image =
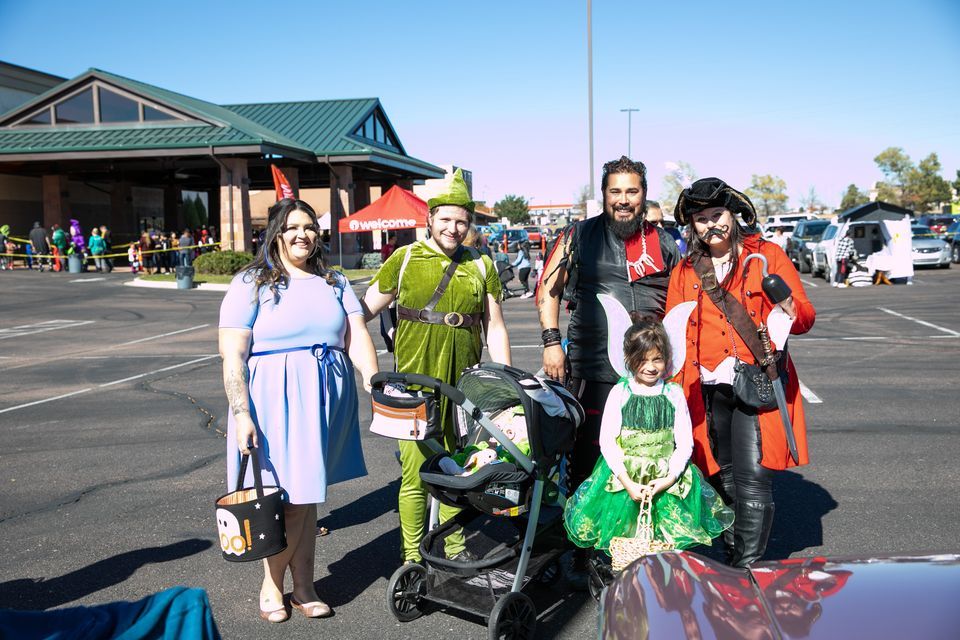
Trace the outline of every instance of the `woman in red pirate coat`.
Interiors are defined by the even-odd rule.
[[[729,563],[742,568],[762,557],[773,521],[774,507],[772,493],[773,471],[808,462],[805,421],[796,372],[785,350],[786,335],[807,333],[813,325],[816,313],[805,293],[796,270],[782,249],[751,232],[757,216],[750,199],[715,177],[698,180],[682,192],[674,212],[678,224],[690,225],[690,244],[686,258],[672,271],[666,303],[667,311],[683,301],[699,302],[688,323],[686,361],[676,379],[684,388],[693,424],[694,446],[693,459],[736,513],[734,524],[724,537]],[[741,398],[734,391],[739,369],[745,365],[759,365],[753,351],[758,340],[755,332],[760,323],[771,328],[768,356],[777,358],[791,424],[785,424],[777,407],[755,408],[741,386]],[[761,287],[764,276],[761,260],[745,260],[751,253],[765,256],[769,273],[781,276],[792,294],[778,304],[771,303]],[[790,429],[796,444],[796,460],[791,457],[786,429]],[[739,225],[734,215],[739,214],[747,227]],[[755,333],[744,341],[742,333]],[[766,375],[761,367],[753,371]]]

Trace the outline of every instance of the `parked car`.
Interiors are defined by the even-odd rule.
[[[508,229],[492,234],[489,239],[489,243],[495,251],[501,251],[504,241],[504,236],[506,233],[508,248],[508,252],[516,252],[520,243],[525,241],[530,242],[529,233],[524,229]]]
[[[809,220],[802,220],[798,222],[787,244],[787,255],[801,273],[811,273],[813,247],[829,224],[829,220],[819,219],[811,219]]]
[[[626,567],[602,594],[598,636],[603,640],[630,638],[669,639],[719,638],[802,639],[872,638],[881,640],[907,638],[942,639],[958,637],[956,594],[960,588],[960,558],[959,554],[798,558],[752,563],[746,570],[735,569],[688,551],[648,555]]]
[[[770,240],[774,235],[776,229],[782,229],[784,237],[789,239],[793,234],[796,226],[792,223],[784,223],[774,224],[768,223],[763,226],[763,238]]]
[[[916,224],[911,227],[912,237],[912,257],[914,267],[927,266],[943,268],[949,268],[951,264],[951,250],[949,245],[927,226]]]
[[[944,214],[925,214],[920,216],[916,219],[915,224],[927,227],[935,234],[939,237],[946,233],[947,228],[959,219],[956,215]]]
[[[830,223],[823,231],[819,239],[814,245],[811,254],[811,274],[814,276],[821,276],[826,280],[830,281],[832,274],[832,259],[836,242],[836,235],[840,226]]]
[[[536,226],[526,226],[522,228],[527,231],[529,238],[530,242],[535,246],[539,246],[541,242],[543,236],[540,228]]]
[[[960,263],[960,220],[957,220],[948,227],[943,238],[950,248],[952,263]]]

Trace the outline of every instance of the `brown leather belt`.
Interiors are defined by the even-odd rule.
[[[445,312],[410,308],[398,305],[397,310],[399,319],[430,324],[445,325],[451,327],[455,327],[468,328],[474,326],[479,326],[482,321],[482,313],[465,314],[457,312]]]

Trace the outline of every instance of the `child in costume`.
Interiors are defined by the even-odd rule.
[[[129,245],[128,252],[128,259],[131,269],[131,273],[136,274],[139,272],[140,266],[140,251],[138,245],[136,243]]]
[[[613,367],[622,377],[609,394],[602,417],[600,437],[601,456],[589,478],[577,490],[565,507],[564,522],[570,540],[580,547],[609,551],[610,540],[615,537],[632,537],[636,535],[640,502],[652,495],[652,521],[654,540],[666,542],[676,550],[709,543],[733,523],[733,513],[704,479],[698,468],[689,462],[693,446],[691,421],[682,387],[667,381],[682,366],[685,355],[684,329],[696,301],[679,305],[661,323],[645,322],[631,325],[629,315],[616,298],[599,294],[608,322],[608,355]],[[679,331],[671,349],[669,330]]]

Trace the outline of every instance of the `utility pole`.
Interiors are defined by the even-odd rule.
[[[592,0],[587,0],[587,46],[588,50],[587,54],[588,60],[588,117],[589,139],[589,160],[590,186],[589,195],[590,201],[595,198],[594,155],[593,114],[592,51]]]
[[[636,112],[640,109],[632,108],[626,108],[624,109],[620,109],[621,112],[626,112],[628,115],[628,152],[627,156],[632,159],[632,150],[631,146],[632,142],[632,125],[631,120],[633,112]]]

